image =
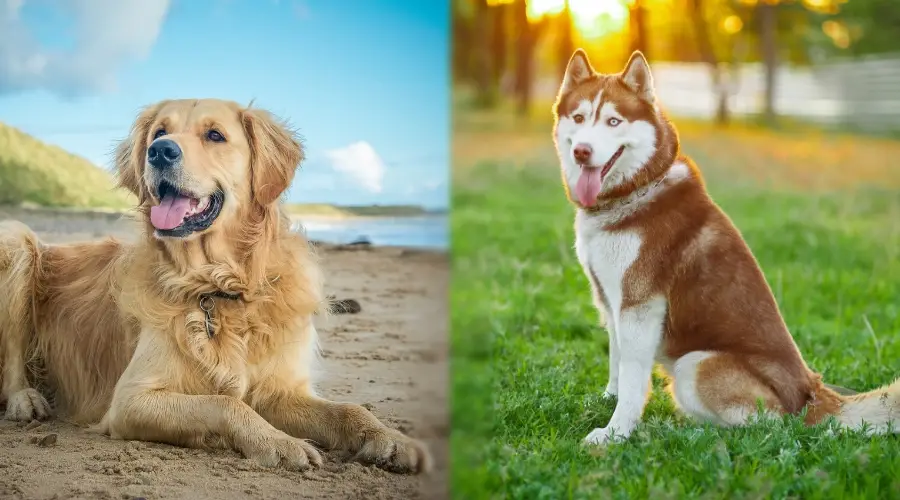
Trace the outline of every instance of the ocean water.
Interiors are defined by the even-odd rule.
[[[294,229],[304,231],[309,239],[338,244],[346,244],[363,238],[378,246],[397,246],[447,250],[449,245],[449,236],[448,217],[444,215],[428,215],[413,217],[365,217],[345,219],[296,219]]]

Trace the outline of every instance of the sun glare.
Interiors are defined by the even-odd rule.
[[[628,18],[628,10],[621,0],[569,0],[569,6],[571,10],[574,24],[581,33],[588,37],[601,36],[612,25],[618,28],[622,27]],[[547,14],[554,14],[563,10],[566,0],[529,0],[528,5],[529,15],[534,18]],[[603,16],[607,18],[606,22],[601,22]]]

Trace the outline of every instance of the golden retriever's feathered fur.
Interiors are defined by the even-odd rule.
[[[385,426],[360,405],[326,401],[315,394],[311,379],[317,341],[312,316],[325,310],[321,276],[315,255],[303,237],[292,230],[279,202],[303,157],[300,143],[287,126],[266,112],[219,100],[164,101],[145,109],[115,153],[119,184],[138,196],[137,219],[144,233],[136,244],[107,241],[60,245],[43,245],[27,227],[16,222],[0,223],[0,362],[7,419],[45,418],[51,410],[43,395],[51,396],[54,410],[74,421],[92,425],[116,438],[158,441],[187,446],[226,445],[263,464],[303,468],[322,460],[306,439],[326,448],[341,448],[393,470],[418,472],[428,468],[431,460],[423,444]],[[205,194],[217,188],[226,194],[220,215],[208,229],[184,238],[160,238],[150,221],[149,209],[159,201],[147,163],[147,146],[154,141],[154,128],[161,128],[185,153],[179,176],[181,187]],[[200,297],[210,293],[228,294],[234,298],[212,297],[210,337]],[[210,126],[218,128],[228,140],[221,144],[203,140]]]

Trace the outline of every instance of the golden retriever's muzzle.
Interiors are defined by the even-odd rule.
[[[151,167],[148,178],[151,189],[160,202],[150,209],[150,220],[158,236],[182,238],[194,233],[208,229],[219,215],[224,201],[224,194],[220,189],[211,194],[195,193],[183,189],[183,151],[174,140],[160,138],[154,141],[147,150],[147,162]]]
[[[168,139],[158,139],[149,146],[147,153],[147,158],[150,165],[156,169],[163,171],[169,170],[181,163],[182,155],[182,150],[175,141]]]

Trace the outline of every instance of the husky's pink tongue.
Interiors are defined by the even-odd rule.
[[[600,193],[602,184],[602,177],[601,168],[597,167],[582,167],[581,173],[575,187],[575,193],[580,203],[586,207],[590,207],[595,206],[596,200]]]
[[[191,198],[170,192],[165,195],[159,205],[151,207],[150,214],[151,222],[155,228],[163,230],[169,230],[178,227],[184,220],[186,214],[191,206]]]

